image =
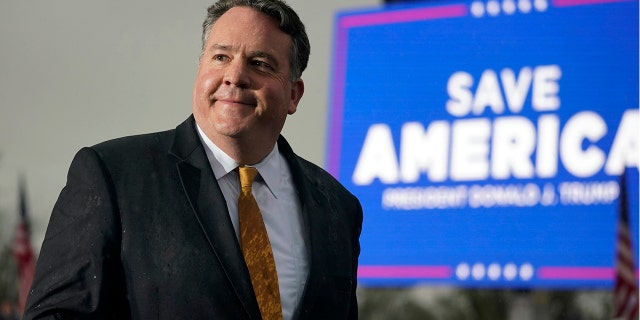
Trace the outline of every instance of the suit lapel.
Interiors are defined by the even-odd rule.
[[[321,193],[318,192],[317,182],[315,179],[311,179],[302,167],[297,158],[297,157],[284,137],[280,136],[278,140],[278,147],[280,152],[287,161],[300,201],[304,228],[303,233],[306,238],[306,246],[309,253],[309,258],[312,259],[311,253],[312,253],[311,229],[312,223],[311,218],[320,210],[319,206],[323,203],[326,197]]]
[[[297,311],[298,316],[308,313],[308,310],[312,310],[313,305],[316,300],[318,292],[310,289],[316,287],[313,283],[318,282],[324,273],[321,261],[327,259],[323,252],[329,246],[336,245],[325,240],[329,238],[321,231],[325,229],[327,224],[325,203],[328,203],[327,196],[319,185],[317,180],[304,169],[297,157],[284,137],[280,136],[278,142],[279,150],[287,161],[300,199],[304,228],[303,233],[305,237],[309,261],[309,273],[303,295]]]
[[[194,118],[192,116],[176,128],[174,142],[171,153],[180,160],[177,164],[177,168],[182,185],[193,210],[194,217],[197,219],[211,246],[215,255],[222,266],[238,297],[251,319],[260,319],[260,314],[248,273],[228,212],[225,200],[209,164],[207,157],[196,131]]]

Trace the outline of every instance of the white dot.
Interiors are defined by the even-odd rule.
[[[528,0],[519,0],[518,3],[518,7],[521,12],[525,13],[529,13],[531,10],[531,2]]]
[[[506,264],[504,268],[504,276],[506,280],[512,280],[516,278],[518,272],[517,269],[516,265],[512,263],[508,263],[510,264]]]
[[[512,0],[505,0],[502,5],[503,12],[508,15],[515,13],[516,9],[516,5],[514,1]]]
[[[472,269],[472,275],[475,280],[481,280],[485,275],[485,267],[484,265],[480,263],[475,263]]]
[[[548,9],[548,4],[546,0],[535,0],[534,2],[534,6],[536,9],[536,10],[541,12],[546,11],[547,7]]]
[[[493,263],[488,266],[488,273],[487,271],[488,277],[492,280],[497,280],[500,278],[501,274],[501,269],[500,265],[496,263]]]
[[[471,12],[474,17],[482,17],[484,14],[484,4],[480,1],[474,1],[471,5]]]
[[[459,279],[464,280],[468,279],[468,278],[470,274],[470,269],[469,265],[465,263],[462,263],[458,265],[456,269],[456,274]]]
[[[522,265],[520,269],[520,278],[523,280],[528,281],[532,278],[534,273],[534,269],[532,265],[528,263],[526,263]]]
[[[497,16],[500,12],[500,6],[499,2],[494,0],[491,0],[487,2],[487,11],[489,15],[493,16]]]

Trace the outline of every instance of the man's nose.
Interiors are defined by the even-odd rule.
[[[242,88],[247,88],[251,85],[250,72],[247,62],[243,61],[239,59],[237,59],[230,62],[225,70],[224,81],[225,85],[231,85]]]

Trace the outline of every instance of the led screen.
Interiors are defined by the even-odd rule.
[[[326,164],[330,172],[361,200],[365,214],[361,242],[359,280],[362,285],[387,285],[442,284],[469,287],[512,287],[539,288],[608,287],[612,286],[621,176],[626,173],[634,248],[638,249],[638,86],[638,2],[601,0],[508,0],[491,2],[453,2],[398,6],[338,13],[336,21]]]

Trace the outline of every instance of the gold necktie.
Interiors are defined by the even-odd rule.
[[[240,166],[238,170],[240,178],[241,190],[238,200],[238,208],[240,231],[240,240],[244,258],[250,274],[251,280],[263,320],[282,319],[282,310],[275,262],[272,250],[263,219],[256,201],[252,194],[252,183],[258,172],[256,168],[252,167]]]

